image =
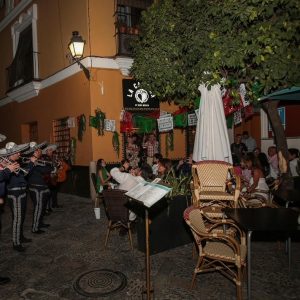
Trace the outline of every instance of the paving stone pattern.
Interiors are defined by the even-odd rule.
[[[92,299],[142,299],[141,294],[144,285],[145,271],[145,254],[137,250],[137,239],[134,233],[134,251],[131,252],[127,236],[119,236],[117,232],[112,233],[106,251],[104,247],[104,243],[107,221],[102,208],[100,221],[95,219],[92,203],[90,199],[64,194],[59,194],[59,203],[63,205],[63,209],[58,209],[49,216],[45,217],[45,223],[50,223],[51,227],[43,235],[34,235],[30,233],[30,229],[32,212],[29,200],[24,233],[27,238],[32,238],[33,242],[25,245],[27,249],[25,253],[19,253],[12,250],[10,222],[11,223],[10,209],[6,206],[2,219],[2,233],[0,237],[0,276],[8,276],[12,279],[11,283],[0,287],[0,299],[61,300],[73,300],[90,299],[79,294],[74,290],[73,285],[77,278],[82,274],[92,270],[107,269],[123,273],[127,278],[127,286],[121,291],[106,297]],[[192,257],[192,244],[180,247],[151,256],[151,272],[155,299],[169,300],[194,299],[235,299],[235,287],[233,283],[218,273],[212,273],[198,275],[195,289],[191,291],[190,286],[193,271],[196,261]],[[288,273],[287,257],[284,251],[284,243],[253,241],[253,273],[252,277],[253,299],[300,299],[300,242],[292,242],[292,271]],[[246,282],[243,286],[244,297],[246,300]]]

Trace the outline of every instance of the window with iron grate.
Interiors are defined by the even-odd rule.
[[[64,117],[66,118],[56,119],[58,120],[53,120],[53,139],[54,143],[58,146],[56,151],[59,157],[62,158],[68,157],[70,152],[70,140],[71,142],[70,133],[70,129],[68,126],[68,117]]]
[[[37,143],[38,139],[38,123],[36,122],[31,122],[33,123],[29,123],[29,140],[32,141],[36,141]]]
[[[33,54],[32,31],[32,26],[30,25],[24,29],[20,34],[19,38],[18,45],[15,56],[12,63],[8,68],[8,81],[9,89],[32,81],[34,75],[33,60]]]
[[[140,29],[140,24],[142,11],[149,7],[153,2],[152,0],[117,0],[115,17],[116,15],[116,34],[118,38],[118,55],[123,55],[130,56],[132,53],[131,44],[132,40],[136,38],[139,33]]]

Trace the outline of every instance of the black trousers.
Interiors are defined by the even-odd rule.
[[[33,203],[33,217],[32,228],[32,232],[34,232],[38,231],[40,226],[42,222],[42,220],[45,210],[47,201],[48,201],[50,193],[48,187],[44,186],[38,186],[30,185],[29,189],[30,197]]]
[[[49,209],[57,207],[58,203],[57,198],[58,190],[59,186],[57,185],[55,186],[49,186],[50,194],[49,199],[47,201],[46,209]]]
[[[20,245],[23,237],[23,226],[25,218],[27,198],[26,190],[25,188],[21,190],[8,190],[7,195],[8,200],[12,213],[12,235],[13,245]]]

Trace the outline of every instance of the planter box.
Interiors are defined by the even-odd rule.
[[[149,217],[151,221],[150,227],[150,254],[154,254],[193,242],[193,237],[183,218],[183,213],[187,206],[187,198],[184,196],[177,196],[172,199],[164,198],[149,210]],[[137,228],[138,250],[145,252],[145,217],[143,208],[139,207],[136,207],[132,209],[138,214]],[[189,195],[188,199],[190,199]]]

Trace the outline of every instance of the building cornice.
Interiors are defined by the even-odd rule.
[[[0,107],[5,105],[13,101],[22,102],[30,99],[38,95],[40,90],[46,88],[55,84],[82,71],[79,65],[75,61],[75,63],[40,81],[33,81],[25,85],[18,87],[7,93],[8,97],[0,100]],[[120,57],[112,58],[90,57],[86,57],[80,61],[86,68],[107,69],[120,70],[123,76],[128,76],[131,67],[133,62],[133,58]]]
[[[38,81],[33,81],[29,83],[21,86],[7,93],[7,96],[11,99],[19,103],[25,101],[34,97],[38,95],[41,87],[41,83]]]
[[[1,106],[5,106],[5,105],[10,103],[14,101],[10,98],[8,97],[6,97],[1,99],[0,100],[0,108]]]
[[[129,76],[130,72],[130,68],[131,68],[133,63],[133,59],[128,57],[116,57],[116,62],[118,65],[121,72],[124,76]]]
[[[8,26],[14,19],[18,17],[18,15],[33,1],[31,0],[23,0],[6,16],[4,18],[0,23],[0,32]]]

